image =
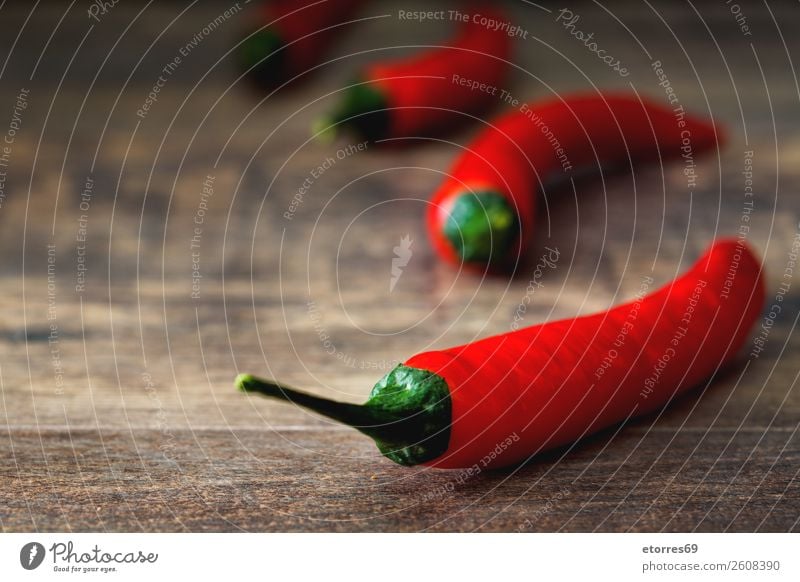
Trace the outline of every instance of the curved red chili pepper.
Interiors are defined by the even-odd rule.
[[[661,409],[684,391],[705,381],[733,360],[762,309],[764,293],[760,263],[742,241],[724,240],[712,245],[687,273],[653,293],[599,314],[537,325],[454,348],[418,354],[380,380],[365,405],[337,403],[244,375],[236,380],[240,388],[291,401],[348,424],[374,438],[384,456],[404,465],[423,464],[440,468],[497,467],[515,464],[543,451],[566,444],[637,415]]]
[[[321,62],[326,50],[336,35],[344,27],[336,26],[348,22],[364,0],[273,0],[264,2],[254,31],[240,45],[238,51],[241,64],[252,80],[267,87],[273,88],[302,74]]]
[[[635,162],[677,158],[684,154],[693,156],[715,147],[720,140],[719,130],[711,123],[666,108],[634,95],[618,94],[586,95],[579,94],[522,107],[495,120],[459,156],[448,173],[448,177],[435,193],[427,210],[427,228],[436,253],[450,262],[478,266],[511,264],[526,247],[534,223],[536,200],[540,184],[558,177],[569,176],[573,170],[598,168],[602,170]]]
[[[314,124],[314,132],[329,138],[342,126],[350,127],[363,137],[372,141],[390,138],[429,136],[464,121],[465,115],[475,115],[485,110],[498,99],[491,91],[500,91],[509,71],[512,39],[500,23],[509,23],[497,9],[486,6],[465,12],[469,19],[461,24],[457,36],[446,46],[425,51],[409,58],[372,64],[360,73],[354,83],[346,90],[334,111]]]

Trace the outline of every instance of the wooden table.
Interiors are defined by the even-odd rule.
[[[720,156],[697,160],[697,185],[690,194],[681,163],[577,182],[575,187],[547,189],[529,263],[512,278],[483,278],[455,271],[434,259],[420,221],[426,200],[459,148],[478,128],[414,147],[335,152],[349,142],[323,146],[309,141],[308,123],[331,104],[332,94],[370,58],[402,54],[446,36],[448,24],[400,22],[393,3],[372,2],[357,33],[345,35],[331,56],[337,60],[300,87],[268,97],[243,84],[228,52],[255,9],[247,5],[209,29],[207,25],[233,6],[224,2],[120,3],[93,21],[81,5],[0,3],[0,134],[14,132],[1,194],[0,339],[0,526],[3,530],[196,531],[788,531],[800,528],[797,334],[800,294],[796,276],[759,359],[744,353],[736,366],[660,415],[647,416],[511,470],[461,478],[459,473],[401,468],[380,457],[369,439],[293,407],[241,395],[231,385],[237,371],[260,373],[335,398],[360,402],[385,370],[414,353],[508,330],[544,245],[559,248],[561,261],[543,275],[525,315],[526,324],[587,313],[632,297],[646,274],[663,283],[687,266],[715,235],[736,233],[742,221],[745,158],[752,155],[756,202],[747,239],[767,259],[768,305],[772,305],[799,228],[800,148],[796,63],[800,58],[797,3],[742,4],[738,15],[722,2],[691,4],[572,2],[580,28],[630,69],[625,79],[606,66],[559,21],[559,5],[508,3],[528,37],[517,41],[518,65],[508,90],[526,100],[577,89],[619,88],[666,100],[651,63],[659,60],[682,106],[726,124],[730,140]],[[390,292],[392,250],[406,234],[412,239],[412,259]],[[292,209],[299,187],[328,158],[327,167]],[[165,80],[155,100],[143,109],[159,75]]]

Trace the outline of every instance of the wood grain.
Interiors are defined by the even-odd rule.
[[[787,23],[798,17],[795,3],[747,6],[753,36],[743,36],[723,2],[688,8],[663,0],[648,4],[624,2],[607,9],[590,2],[575,2],[572,9],[611,54],[623,55],[632,75],[621,79],[555,22],[557,7],[510,2],[507,7],[531,34],[517,46],[519,68],[508,88],[525,100],[598,85],[664,98],[650,63],[660,59],[685,109],[712,115],[729,130],[722,155],[697,160],[698,185],[690,194],[680,163],[600,176],[545,190],[531,255],[512,278],[481,278],[440,265],[427,246],[421,218],[426,200],[459,148],[478,128],[467,128],[443,141],[402,148],[372,147],[339,160],[316,181],[289,220],[285,216],[301,183],[346,141],[328,147],[309,142],[309,121],[331,104],[329,94],[370,58],[412,52],[387,46],[431,43],[447,34],[441,24],[411,26],[394,18],[395,4],[376,1],[365,12],[374,18],[335,47],[332,64],[306,83],[266,98],[241,81],[229,52],[247,16],[226,22],[185,57],[144,119],[136,114],[164,65],[228,3],[183,3],[154,3],[137,19],[140,7],[122,2],[95,24],[67,3],[5,3],[0,10],[4,26],[21,34],[0,36],[0,137],[22,87],[31,92],[13,148],[0,213],[0,483],[0,530],[22,531],[797,531],[800,509],[796,326],[800,301],[795,280],[759,359],[748,358],[664,412],[618,427],[509,471],[473,475],[397,467],[379,456],[368,439],[298,409],[241,395],[230,384],[239,370],[272,376],[315,392],[350,401],[362,401],[383,372],[414,353],[508,330],[545,244],[560,250],[558,267],[545,272],[524,317],[528,324],[591,312],[633,296],[644,274],[664,283],[689,264],[715,235],[736,233],[742,223],[744,156],[752,150],[756,196],[747,238],[765,258],[769,305],[783,277],[800,217],[800,124],[797,87],[791,66],[800,48]],[[392,249],[405,234],[413,238],[413,257],[393,291],[389,287]],[[192,240],[199,208],[204,211],[199,242],[199,296],[192,299]],[[76,292],[81,216],[85,215],[86,285]],[[93,184],[88,210],[80,207],[88,176]],[[54,271],[48,279],[48,245],[54,245]],[[214,194],[202,198],[210,175]]]

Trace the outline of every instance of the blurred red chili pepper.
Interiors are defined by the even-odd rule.
[[[467,19],[460,25],[459,33],[448,45],[428,50],[408,58],[372,64],[360,73],[355,81],[343,93],[341,100],[333,112],[314,123],[314,133],[329,139],[342,126],[350,127],[363,137],[372,141],[389,138],[414,137],[433,135],[483,111],[498,99],[492,93],[500,90],[510,68],[509,62],[512,46],[511,38],[501,25],[508,22],[497,8],[486,6],[463,13]]]
[[[375,387],[364,406],[335,402],[241,374],[236,381],[240,388],[295,403],[352,426],[373,438],[384,455],[402,465],[423,464],[442,468],[497,467],[515,464],[543,451],[566,444],[637,415],[661,409],[679,394],[709,379],[735,357],[761,310],[764,298],[761,265],[743,241],[725,240],[713,244],[687,273],[653,293],[599,314],[537,325],[454,348],[418,354],[385,376]]]
[[[264,2],[253,32],[243,40],[238,49],[239,60],[251,79],[268,88],[273,88],[306,72],[322,61],[328,47],[336,35],[351,18],[364,0],[273,0]]]
[[[536,199],[542,183],[557,177],[568,177],[576,171],[617,169],[631,163],[679,158],[684,154],[694,156],[714,148],[720,141],[720,130],[710,122],[666,108],[632,94],[578,94],[521,107],[491,122],[455,161],[444,182],[435,193],[427,210],[427,228],[436,252],[447,261],[480,267],[512,264],[524,250],[533,227]]]

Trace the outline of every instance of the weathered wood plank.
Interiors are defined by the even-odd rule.
[[[351,430],[328,430],[198,429],[192,430],[105,430],[69,429],[67,439],[62,429],[14,429],[2,437],[2,476],[7,503],[0,510],[4,529],[141,530],[178,531],[182,530],[431,531],[477,530],[488,531],[618,531],[622,530],[709,531],[737,530],[786,531],[795,527],[798,485],[794,478],[800,454],[796,432],[778,429],[652,429],[639,425],[593,437],[568,453],[556,451],[513,471],[467,473],[403,468],[382,459],[368,441]]]

